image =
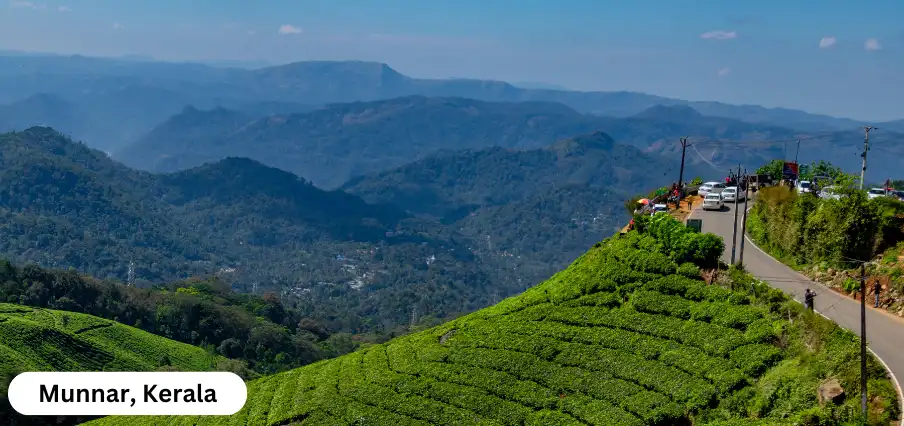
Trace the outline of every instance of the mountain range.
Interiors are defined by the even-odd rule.
[[[0,192],[0,214],[7,225],[0,229],[0,253],[17,262],[36,262],[47,267],[73,267],[101,278],[126,279],[131,262],[138,286],[215,273],[237,288],[248,292],[275,291],[293,299],[303,313],[328,323],[336,330],[388,330],[407,321],[411,305],[439,319],[471,311],[540,281],[625,221],[622,200],[662,184],[665,160],[596,132],[532,150],[496,148],[429,155],[421,162],[355,180],[340,189],[325,191],[303,178],[246,158],[231,157],[173,173],[155,174],[131,169],[48,128],[37,127],[0,136],[3,188]],[[432,194],[420,202],[403,202],[411,185],[422,185],[415,192]],[[454,175],[470,176],[471,182],[454,183]],[[656,172],[634,171],[638,163]],[[431,172],[439,176],[432,181],[422,178]],[[561,242],[561,235],[574,236]]]
[[[358,197],[339,191],[325,191],[296,176],[247,159],[233,158],[166,176],[132,170],[48,128],[32,128],[25,131],[0,135],[0,179],[4,184],[0,192],[0,253],[16,262],[35,262],[48,267],[72,267],[100,278],[126,280],[130,263],[134,263],[135,284],[148,285],[194,276],[219,275],[242,290],[258,293],[266,290],[299,296],[310,312],[330,311],[335,322],[346,326],[356,322],[335,313],[344,312],[354,319],[359,310],[377,311],[396,322],[405,321],[405,295],[414,283],[431,282],[438,288],[454,288],[487,281],[484,270],[455,234],[442,225],[416,218],[398,209],[365,203]],[[479,299],[463,302],[455,297],[449,299],[455,310],[479,307]],[[424,260],[434,255],[436,267],[427,269]],[[471,293],[462,289],[462,300]]]
[[[407,76],[382,63],[355,61],[327,62],[323,61],[301,62],[254,69],[217,67],[192,63],[174,63],[74,56],[2,55],[0,59],[0,104],[12,104],[39,94],[55,95],[73,105],[104,130],[91,132],[77,126],[70,129],[56,123],[58,128],[97,148],[111,152],[131,142],[189,104],[200,108],[227,107],[264,102],[284,102],[318,106],[334,103],[380,100],[415,95],[431,97],[461,97],[491,102],[559,102],[582,113],[626,118],[656,105],[674,106],[689,105],[704,115],[734,119],[750,123],[775,125],[809,132],[851,129],[864,124],[857,120],[829,117],[791,109],[680,100],[633,92],[585,92],[517,87],[504,82],[468,79],[420,79]],[[15,124],[20,129],[43,123],[32,121]],[[47,117],[32,117],[45,123]]]
[[[391,169],[439,152],[497,147],[516,149],[536,149],[575,135],[603,131],[621,144],[631,145],[647,153],[673,159],[662,171],[678,176],[681,153],[679,137],[690,136],[691,146],[685,156],[687,164],[705,164],[720,172],[704,179],[716,178],[739,165],[752,170],[774,159],[799,157],[802,163],[826,159],[852,172],[859,170],[862,137],[856,130],[816,133],[726,118],[705,116],[689,106],[653,106],[633,116],[618,118],[583,114],[560,103],[546,102],[487,102],[462,98],[436,98],[410,96],[378,101],[333,104],[305,112],[264,116],[222,108],[205,110],[189,107],[160,125],[136,142],[114,153],[113,157],[132,167],[157,172],[172,172],[233,156],[247,157],[304,176],[323,188],[334,188],[356,176]],[[901,134],[885,131],[872,133],[873,145],[891,155],[875,157],[872,168],[876,170],[894,170],[904,149],[897,141],[903,138]],[[798,154],[794,141],[805,140]]]

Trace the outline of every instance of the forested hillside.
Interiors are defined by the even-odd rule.
[[[521,278],[531,277],[533,282],[539,282],[570,262],[601,238],[622,227],[628,219],[622,208],[623,202],[638,192],[644,192],[677,178],[678,165],[656,155],[646,154],[634,147],[617,143],[608,134],[597,132],[562,140],[542,149],[526,150],[494,148],[437,154],[389,171],[358,177],[345,184],[342,189],[360,196],[369,202],[390,204],[415,214],[438,218],[481,243],[480,249],[502,252],[512,255],[507,261],[511,268],[516,268]],[[686,172],[688,178],[695,175],[711,176],[720,173],[706,166],[688,166]]]
[[[639,218],[637,230],[601,242],[549,280],[501,303],[442,325],[334,359],[250,382],[247,405],[230,417],[109,417],[90,423],[99,425],[178,424],[313,424],[437,425],[466,424],[528,425],[611,425],[768,424],[780,422],[837,425],[856,419],[857,398],[820,405],[816,388],[829,376],[856,395],[858,345],[854,336],[802,309],[782,294],[736,270],[710,285],[701,278],[701,271],[714,268],[725,245],[716,235],[694,233],[667,215]],[[871,411],[871,421],[879,425],[896,416],[896,396],[878,361],[869,359],[870,391],[881,404]]]
[[[140,287],[195,276],[219,275],[223,280],[255,295],[268,290],[295,299],[304,315],[328,321],[336,330],[390,332],[396,325],[409,323],[411,306],[421,303],[421,311],[442,317],[476,309],[489,304],[493,265],[484,265],[468,248],[467,240],[441,224],[411,217],[393,208],[371,205],[343,192],[328,192],[315,188],[308,181],[249,160],[231,159],[172,175],[156,175],[132,170],[47,128],[33,128],[26,131],[0,135],[0,178],[5,183],[0,190],[0,252],[17,263],[34,262],[50,267],[71,267],[102,279],[127,280],[130,262],[134,264],[135,281]],[[493,290],[509,295],[524,288],[496,286]]]

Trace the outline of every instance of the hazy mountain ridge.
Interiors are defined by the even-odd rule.
[[[118,98],[106,109],[124,111],[151,111],[155,114],[141,114],[132,118],[134,129],[124,133],[107,124],[107,133],[119,135],[113,140],[103,140],[104,132],[73,134],[91,145],[105,149],[115,149],[138,138],[137,132],[146,131],[189,104],[207,108],[222,106],[233,108],[238,104],[256,102],[289,102],[315,106],[339,102],[369,101],[414,95],[434,97],[463,97],[486,101],[522,102],[527,101],[559,102],[584,113],[621,117],[633,115],[656,105],[690,105],[705,115],[725,117],[753,123],[771,124],[811,131],[851,128],[863,124],[856,120],[837,118],[788,109],[673,99],[635,92],[588,92],[542,89],[525,89],[504,82],[472,79],[420,79],[407,76],[382,63],[358,61],[322,61],[300,62],[256,69],[221,68],[200,64],[139,61],[78,56],[31,56],[7,55],[0,58],[0,103],[13,103],[40,93],[55,94],[87,111],[94,110],[97,96],[109,96],[127,88],[137,88],[136,96]]]
[[[172,118],[140,141],[115,154],[116,158],[133,167],[162,172],[178,170],[231,156],[247,157],[306,177],[322,188],[337,187],[353,176],[401,165],[441,150],[477,149],[493,146],[520,148],[534,148],[547,145],[557,140],[597,130],[599,118],[580,114],[561,104],[536,102],[520,103],[492,103],[460,98],[432,98],[410,96],[381,101],[334,104],[302,114],[280,115],[252,120],[241,126],[220,124],[222,113],[188,111]],[[199,135],[184,141],[185,135]]]
[[[462,98],[436,98],[410,96],[379,101],[332,104],[303,113],[262,117],[220,108],[209,111],[186,109],[149,133],[138,142],[113,155],[132,167],[159,172],[168,172],[192,167],[231,156],[252,158],[265,164],[305,176],[319,186],[328,188],[337,187],[354,176],[390,169],[438,152],[495,147],[530,149],[543,147],[575,135],[603,131],[620,143],[634,146],[648,153],[673,158],[676,164],[680,162],[680,136],[690,136],[692,146],[686,156],[687,163],[714,165],[724,174],[725,168],[739,165],[753,169],[775,158],[793,159],[796,155],[794,141],[819,136],[824,145],[838,148],[818,151],[820,158],[829,158],[849,171],[859,170],[858,158],[848,156],[846,151],[861,142],[853,130],[817,134],[776,126],[750,123],[726,118],[705,116],[686,105],[657,105],[630,117],[618,118],[582,114],[560,103],[540,102],[486,102]],[[893,157],[877,158],[876,168],[892,168]],[[805,163],[815,158],[807,148],[814,142],[807,142],[800,157]],[[883,140],[896,137],[887,132],[876,140],[895,149]]]

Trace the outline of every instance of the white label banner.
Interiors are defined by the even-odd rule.
[[[245,383],[238,375],[230,372],[26,372],[14,377],[8,389],[8,397],[11,405],[18,413],[26,415],[231,415],[239,411],[246,403],[247,391]]]

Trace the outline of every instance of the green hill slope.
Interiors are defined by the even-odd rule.
[[[12,410],[6,397],[8,384],[17,373],[29,371],[154,371],[159,369],[185,371],[214,371],[226,359],[209,353],[202,348],[164,338],[120,323],[81,313],[29,307],[23,305],[0,303],[0,424],[11,425],[70,425],[86,420],[81,417],[42,416],[36,417],[21,416]]]
[[[799,377],[824,374],[801,364],[784,313],[792,303],[761,283],[741,292],[703,282],[699,270],[713,266],[725,245],[712,234],[692,234],[680,224],[664,215],[647,224],[645,234],[634,232],[602,242],[552,278],[518,296],[443,325],[340,357],[250,382],[248,401],[241,411],[230,417],[123,418],[109,417],[91,424],[191,424],[332,425],[347,424],[410,425],[449,424],[546,425],[683,425],[692,420],[727,420],[740,411],[749,416],[788,415],[817,404],[811,383]],[[830,338],[809,342],[820,350],[842,358],[830,362],[849,362],[842,356],[857,353],[853,336],[831,327]],[[742,397],[756,414],[723,405]],[[839,369],[820,360],[820,368]],[[797,376],[787,376],[789,364]],[[800,387],[806,395],[792,393]]]
[[[116,322],[85,314],[29,307],[21,305],[0,303],[0,377],[12,372],[31,371],[149,371],[165,366],[186,371],[204,371],[214,369],[219,358],[198,347],[174,341]]]

